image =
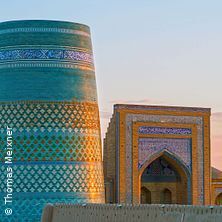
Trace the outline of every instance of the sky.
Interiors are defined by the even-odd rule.
[[[62,20],[86,24],[90,26],[92,38],[96,72],[98,95],[101,117],[102,135],[104,136],[115,103],[122,103],[156,105],[170,105],[203,107],[212,108],[211,129],[211,147],[212,165],[222,170],[222,64],[221,60],[222,52],[222,12],[222,0],[188,0],[184,1],[172,0],[114,0],[110,1],[104,0],[22,0],[2,0],[0,7],[0,21],[24,19],[41,19]]]

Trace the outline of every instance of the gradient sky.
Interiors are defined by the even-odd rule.
[[[188,0],[184,1],[172,0],[114,0],[110,1],[104,0],[23,0],[1,1],[0,14],[0,21],[23,19],[44,19],[63,20],[82,23],[89,25],[91,29],[95,61],[99,101],[101,113],[102,132],[104,136],[112,111],[113,103],[153,104],[208,107],[212,108],[211,136],[212,152],[212,165],[222,170],[222,64],[221,60],[222,54],[222,0]]]

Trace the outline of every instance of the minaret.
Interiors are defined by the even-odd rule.
[[[68,22],[36,20],[26,21],[13,21],[0,23],[0,145],[1,149],[0,158],[0,185],[1,207],[0,218],[3,221],[9,220],[19,222],[40,220],[42,209],[46,203],[62,202],[67,203],[104,203],[104,192],[101,149],[100,126],[91,40],[89,27],[81,24]],[[6,215],[5,209],[12,209],[12,215]],[[10,201],[5,204],[4,198]]]

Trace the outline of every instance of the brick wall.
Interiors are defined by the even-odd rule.
[[[113,115],[110,121],[107,131],[104,141],[103,156],[103,160],[105,183],[106,199],[106,203],[114,203],[115,201],[115,191],[116,171],[116,139],[115,132],[116,134],[115,125],[116,127],[115,115]]]

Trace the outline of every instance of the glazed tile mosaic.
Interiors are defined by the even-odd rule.
[[[21,61],[28,60],[54,60],[59,59],[61,62],[61,60],[74,61],[78,61],[90,63],[93,63],[93,58],[92,54],[75,50],[57,49],[12,49],[10,50],[0,50],[0,62],[12,61],[17,60],[15,61],[23,60]]]
[[[150,164],[144,171],[141,177],[141,181],[144,182],[157,182],[155,181],[162,182],[174,182],[181,181],[181,178],[177,171],[174,168],[174,166],[169,164],[165,159],[160,157]]]
[[[139,126],[139,130],[138,132],[142,134],[163,134],[180,135],[188,135],[192,134],[192,130],[191,129],[183,128],[175,128],[159,127],[155,127],[141,126],[140,128]]]
[[[84,25],[66,22],[42,21],[16,21],[12,22],[0,23],[0,115],[0,145],[1,149],[0,156],[0,194],[1,200],[0,205],[1,209],[5,207],[4,197],[8,191],[6,182],[8,166],[5,161],[8,151],[4,148],[8,139],[6,132],[7,125],[12,129],[13,147],[12,164],[13,201],[9,207],[14,211],[10,218],[10,222],[39,222],[43,208],[46,203],[54,203],[58,202],[69,203],[104,203],[104,189],[99,113],[97,101],[96,84],[89,27]],[[7,221],[8,217],[1,211],[0,220]]]
[[[201,164],[198,164],[198,184],[200,205],[204,200],[204,195],[203,191],[204,187],[203,170],[203,131],[202,124],[203,126],[203,121],[201,117],[184,116],[162,115],[156,115],[134,114],[130,114],[130,113],[126,115],[126,120],[125,118],[126,124],[126,198],[128,203],[132,203],[132,147],[132,126],[133,122],[152,122],[156,123],[160,122],[169,123],[177,123],[182,124],[180,123],[189,124],[197,124],[197,131],[198,133],[197,138],[198,162]],[[150,107],[150,110],[154,110],[156,108],[154,107]],[[176,110],[173,107],[168,110]],[[191,194],[189,194],[189,201],[191,198]],[[148,108],[149,107],[144,108],[147,110]],[[162,109],[166,109],[168,108],[164,108]],[[158,106],[157,109],[158,111]]]
[[[25,204],[31,205],[38,202],[35,198],[40,198],[43,194],[42,202],[54,202],[59,200],[63,202],[103,202],[103,176],[102,171],[100,133],[98,109],[95,104],[77,103],[55,103],[33,102],[19,102],[21,103],[1,104],[0,107],[1,116],[0,125],[1,132],[0,137],[0,145],[4,148],[6,139],[5,126],[8,125],[13,129],[13,135],[15,147],[13,154],[13,179],[14,193],[18,199],[13,202],[14,215],[15,219],[20,213],[21,208],[15,204],[24,201],[20,194],[27,194],[24,200]],[[1,181],[5,180],[6,166],[3,164],[6,151],[0,153],[1,167]],[[41,214],[42,205],[39,203],[39,209],[27,212],[23,208],[26,218],[30,218],[38,212],[38,218]],[[5,183],[0,183],[0,195],[3,196],[5,189]],[[48,193],[52,193],[58,196],[60,193],[60,198],[48,199]],[[66,193],[74,193],[66,199]],[[80,197],[76,198],[76,193],[81,193]],[[91,193],[95,195],[91,201]],[[30,195],[33,198],[29,199]]]
[[[66,193],[73,192],[72,196],[75,195],[75,192],[80,193],[82,192],[82,197],[84,200],[84,195],[90,195],[90,192],[97,194],[103,193],[102,168],[101,162],[94,163],[90,164],[90,162],[62,162],[58,163],[54,162],[35,162],[23,163],[19,163],[15,163],[13,167],[14,172],[13,177],[14,183],[13,183],[15,195],[19,197],[21,192],[21,196],[28,196],[33,194],[31,193],[40,193],[37,195],[43,195],[47,198],[47,192],[51,193],[55,196],[62,196],[62,193]],[[1,176],[5,174],[6,170],[4,165],[1,165],[0,168]],[[1,183],[0,188],[3,192],[5,188],[5,183]]]
[[[139,163],[138,167],[141,168],[146,160],[151,158],[156,154],[166,150],[167,151],[171,153],[181,161],[191,170],[191,140],[189,139],[174,139],[154,138],[139,138]]]

